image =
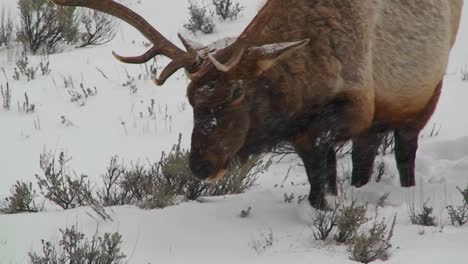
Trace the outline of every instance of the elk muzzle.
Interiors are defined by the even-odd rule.
[[[189,166],[191,171],[195,177],[201,180],[205,180],[207,181],[214,182],[220,179],[225,175],[227,166],[224,166],[228,163],[222,161],[224,160],[217,158],[211,157],[204,157],[201,155],[191,152],[189,160]]]

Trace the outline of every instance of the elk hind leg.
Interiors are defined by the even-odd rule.
[[[402,187],[408,187],[415,186],[415,163],[416,153],[418,145],[418,141],[419,131],[410,129],[396,129],[394,133],[395,139],[395,157],[400,177],[400,183]]]
[[[416,153],[418,146],[418,140],[420,132],[427,123],[435,110],[437,103],[439,99],[442,87],[442,79],[436,87],[436,88],[432,97],[423,110],[418,116],[404,127],[395,129],[394,133],[395,137],[395,157],[400,177],[400,183],[402,187],[410,187],[415,185],[415,163]]]

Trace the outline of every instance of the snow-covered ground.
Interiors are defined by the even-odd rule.
[[[123,55],[135,55],[145,50],[143,37],[131,27],[121,22],[116,39],[104,46],[72,50],[50,56],[51,74],[30,82],[12,80],[14,64],[20,53],[19,49],[0,49],[0,67],[4,68],[6,77],[0,71],[0,85],[9,82],[13,95],[13,110],[8,112],[0,108],[0,197],[7,197],[12,184],[19,180],[36,182],[34,174],[39,173],[39,154],[45,150],[66,151],[72,158],[71,167],[97,180],[104,171],[111,156],[118,155],[126,162],[156,160],[176,142],[179,133],[183,134],[183,145],[188,147],[192,125],[192,112],[185,95],[187,80],[182,71],[177,72],[163,87],[155,87],[150,80],[136,80],[137,94],[132,94],[129,88],[121,85],[128,81],[127,74],[134,77],[146,72],[144,66],[124,65],[111,57],[112,49]],[[40,239],[55,241],[59,239],[58,229],[76,224],[81,231],[92,235],[98,226],[101,232],[120,232],[124,238],[123,250],[129,257],[130,263],[290,263],[351,263],[345,246],[329,242],[314,241],[311,227],[311,211],[307,203],[295,204],[283,203],[284,193],[308,194],[307,178],[297,159],[289,158],[273,165],[268,172],[259,179],[259,184],[244,194],[232,196],[211,198],[205,203],[189,202],[159,210],[143,210],[129,206],[111,208],[112,222],[104,222],[89,216],[90,208],[60,211],[51,208],[44,213],[12,215],[0,215],[0,263],[27,263],[27,252],[40,248]],[[465,187],[468,183],[468,123],[465,115],[468,111],[468,82],[461,82],[460,71],[468,59],[468,7],[466,6],[458,39],[452,53],[442,95],[437,110],[423,134],[417,160],[417,188],[401,189],[393,156],[379,157],[387,162],[387,173],[380,183],[372,183],[360,189],[349,187],[349,191],[362,203],[368,202],[371,209],[382,194],[390,192],[389,200],[379,213],[390,218],[394,213],[398,214],[389,263],[436,263],[449,262],[455,264],[468,262],[468,225],[463,228],[450,226],[445,206],[460,202],[455,186]],[[187,19],[187,0],[180,1],[151,0],[133,1],[127,0],[127,4],[157,27],[168,38],[178,44],[177,32],[188,34],[182,26]],[[215,35],[192,37],[205,44],[226,36],[236,36],[257,12],[262,0],[240,0],[246,8],[239,20],[218,23]],[[408,200],[415,196],[416,204],[429,200],[440,223],[439,227],[427,228],[411,225],[408,218]],[[86,87],[96,87],[98,95],[88,98],[83,106],[72,102],[63,80],[71,76],[78,90],[80,82]],[[16,101],[23,102],[25,91],[36,108],[32,115],[16,111]],[[253,244],[273,232],[273,245],[260,254],[253,248]],[[0,7],[16,13],[16,0],[1,0]],[[273,187],[281,182],[291,166],[290,179],[296,184],[278,188]],[[151,99],[155,99],[157,112],[156,119],[148,117],[146,109],[151,103]],[[246,218],[239,217],[240,211],[252,206],[252,214]],[[441,128],[437,137],[427,137],[434,125]],[[349,160],[342,160],[342,171],[349,171]],[[41,60],[38,55],[31,58],[33,65]],[[62,116],[72,124],[62,124]]]

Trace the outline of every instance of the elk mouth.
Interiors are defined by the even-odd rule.
[[[226,174],[227,170],[226,169],[222,169],[220,170],[215,174],[214,175],[209,177],[208,179],[207,177],[207,181],[211,183],[216,183],[218,181]]]
[[[220,180],[229,170],[232,166],[235,161],[235,159],[231,158],[227,158],[223,166],[214,173],[209,177],[206,180],[211,183],[214,183]]]

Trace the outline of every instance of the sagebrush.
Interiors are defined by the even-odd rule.
[[[18,181],[10,188],[11,195],[5,199],[4,208],[0,208],[0,211],[6,213],[11,214],[27,212],[38,212],[43,209],[37,205],[36,201],[37,195],[35,190],[34,190],[31,182],[28,183],[24,182]]]
[[[12,94],[8,81],[5,85],[5,88],[1,83],[0,86],[0,91],[2,98],[2,106],[4,110],[9,111],[11,108],[11,102]]]
[[[324,240],[328,238],[332,234],[336,228],[339,211],[342,204],[342,200],[336,200],[334,208],[324,210],[314,209],[314,213],[315,213],[312,226],[313,231],[313,235],[316,240]]]
[[[367,205],[358,205],[354,199],[349,205],[344,206],[340,208],[336,219],[337,234],[335,236],[335,240],[342,243],[349,242],[353,237],[361,226],[369,220],[366,216],[367,209]]]
[[[1,9],[0,18],[0,47],[4,46],[9,47],[14,38],[14,23],[10,13],[6,13],[6,9],[2,5]]]
[[[389,254],[388,250],[392,247],[390,241],[392,237],[396,221],[396,216],[395,216],[389,228],[384,218],[380,221],[374,219],[369,229],[362,230],[355,235],[352,239],[348,245],[348,250],[351,254],[351,260],[357,261],[363,263],[368,263],[374,261],[378,259],[385,260],[388,258]]]
[[[109,42],[115,38],[116,32],[116,23],[111,17],[104,13],[98,11],[92,10],[86,10],[81,12],[79,16],[79,20],[83,29],[79,34],[77,42],[77,47],[81,48],[81,47],[101,45]]]
[[[47,152],[43,152],[40,156],[40,167],[42,171],[41,175],[36,174],[39,188],[45,197],[59,206],[66,210],[82,206],[86,204],[86,197],[91,196],[91,189],[87,176],[83,175],[78,176],[72,174],[68,164],[71,158],[68,157],[64,152],[60,152],[57,159],[53,153]]]
[[[17,40],[22,43],[25,48],[35,54],[39,53],[46,54],[54,53],[62,50],[62,46],[68,44],[75,43],[79,35],[79,26],[75,14],[75,7],[62,7],[54,4],[47,0],[18,0],[18,5],[20,13],[20,24],[17,30]]]
[[[188,158],[190,153],[181,146],[181,135],[179,135],[178,143],[174,145],[169,153],[163,153],[159,162],[154,163],[147,166],[137,163],[126,166],[122,163],[120,163],[118,157],[112,157],[108,165],[107,173],[103,175],[104,187],[98,192],[98,196],[102,203],[106,206],[129,204],[137,204],[146,209],[160,208],[175,204],[178,196],[185,200],[194,200],[200,197],[209,196],[216,196],[241,193],[255,184],[257,177],[268,169],[271,164],[271,160],[264,161],[263,156],[252,156],[245,164],[233,163],[228,173],[217,184],[210,184],[196,179],[190,171]]]
[[[429,205],[429,201],[425,201],[427,202],[424,202],[420,211],[416,210],[414,206],[414,203],[409,205],[409,215],[410,221],[412,224],[425,226],[436,226],[436,219],[434,215],[433,214],[433,208]]]
[[[120,264],[127,263],[125,260],[126,256],[121,250],[122,236],[118,233],[106,233],[102,236],[100,236],[96,233],[92,238],[87,238],[83,233],[79,232],[75,226],[64,230],[60,229],[61,239],[57,246],[51,242],[42,240],[42,251],[38,253],[34,252],[30,252],[28,255],[30,264]]]
[[[451,206],[453,205],[447,206],[448,213],[452,224],[452,225],[461,226],[462,226],[468,222],[468,185],[466,188],[462,190],[461,188],[457,187],[457,189],[462,197],[461,202],[462,204],[458,206]]]
[[[189,10],[189,21],[183,26],[188,30],[195,34],[198,32],[201,32],[205,34],[210,34],[214,32],[215,26],[213,19],[214,13],[208,10],[209,8],[193,1],[189,1],[188,12]]]
[[[244,8],[241,4],[236,2],[232,0],[212,0],[212,3],[215,8],[215,11],[218,16],[223,20],[230,19],[232,20],[237,18],[239,14]]]

